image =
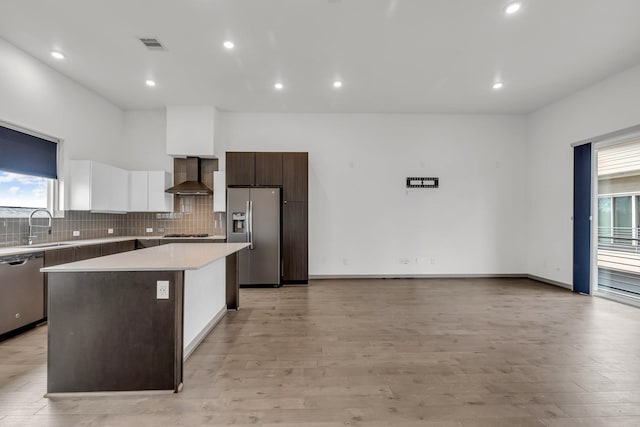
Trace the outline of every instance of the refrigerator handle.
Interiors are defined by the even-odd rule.
[[[253,205],[252,201],[248,201],[247,204],[247,209],[248,231],[248,243],[250,243],[249,249],[252,250],[254,249],[253,242]]]

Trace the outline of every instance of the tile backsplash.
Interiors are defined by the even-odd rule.
[[[213,212],[212,207],[212,196],[180,196],[176,204],[177,208],[175,213],[157,213],[147,212],[120,214],[92,213],[81,211],[65,211],[65,218],[54,218],[50,235],[47,227],[34,227],[34,244],[62,241],[91,239],[107,237],[124,236],[155,236],[167,234],[186,233],[206,233],[210,235],[225,235],[225,213]],[[0,247],[26,245],[29,233],[28,218],[0,218]],[[45,218],[35,217],[33,223],[37,225],[46,225],[49,219]],[[80,231],[79,237],[73,237],[73,231]],[[108,234],[108,228],[113,229],[113,234]],[[146,228],[152,228],[153,232],[147,233]]]
[[[212,196],[178,196],[178,208],[175,213],[128,213],[122,227],[122,235],[133,235],[137,236],[185,233],[189,234],[198,233],[205,233],[211,235],[226,235],[225,213],[212,212]],[[153,228],[153,233],[147,233],[146,228]]]

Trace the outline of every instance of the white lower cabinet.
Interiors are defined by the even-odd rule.
[[[173,196],[164,190],[172,186],[171,174],[165,171],[129,171],[129,198],[128,211],[135,212],[169,212],[173,211]]]
[[[69,209],[74,210],[80,210],[98,212],[111,212],[126,213],[128,206],[128,171],[113,166],[90,160],[71,160],[69,179],[70,196]]]

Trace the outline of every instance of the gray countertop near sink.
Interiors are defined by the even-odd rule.
[[[68,247],[84,246],[133,240],[154,239],[162,239],[164,236],[147,236],[124,236],[93,239],[77,240],[47,243],[19,246],[13,246],[0,248],[0,256],[14,255],[37,252],[42,252],[50,250],[62,249]],[[227,238],[223,235],[213,235],[215,236],[202,237],[197,239],[205,239],[218,240]],[[185,238],[187,241],[189,238]]]

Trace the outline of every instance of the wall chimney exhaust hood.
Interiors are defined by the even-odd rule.
[[[168,193],[179,195],[209,195],[213,194],[212,189],[200,181],[201,171],[201,159],[197,157],[186,157],[186,181],[165,190]]]

